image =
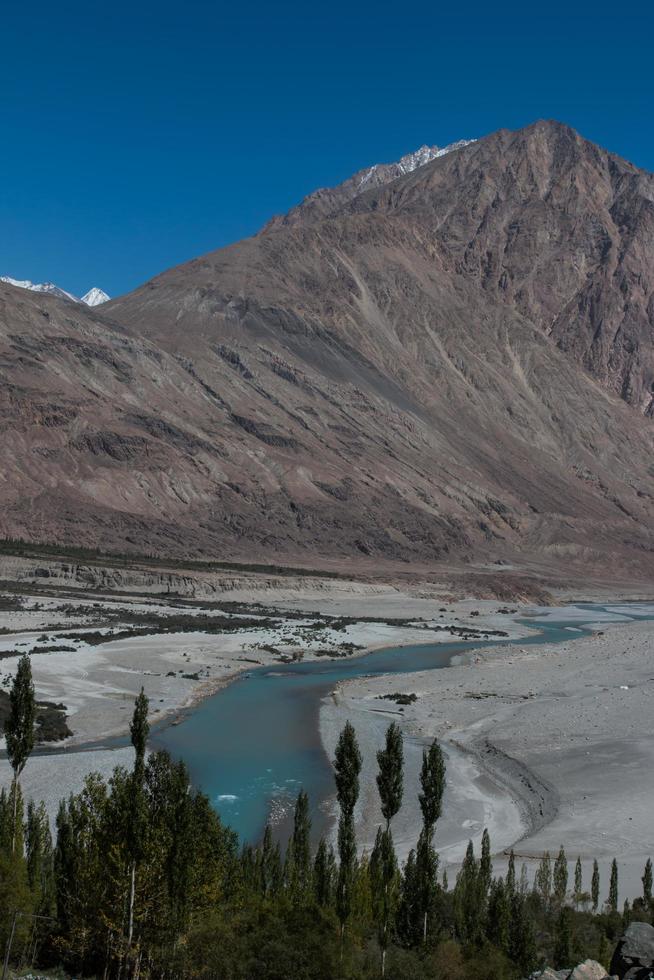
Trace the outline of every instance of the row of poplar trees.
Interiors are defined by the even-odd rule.
[[[505,877],[493,877],[490,836],[484,831],[479,857],[470,844],[452,889],[440,867],[432,839],[442,808],[446,772],[442,751],[435,741],[423,754],[418,797],[423,820],[418,839],[402,868],[397,861],[392,832],[403,798],[403,742],[399,726],[391,724],[377,756],[377,785],[383,821],[370,854],[359,854],[355,836],[355,811],[359,797],[362,759],[353,727],[348,723],[340,734],[333,761],[340,816],[335,850],[323,837],[313,850],[309,801],[302,790],[296,801],[292,834],[284,849],[268,825],[260,845],[239,847],[237,836],[222,824],[206,795],[192,788],[186,767],[161,751],[146,755],[148,702],[142,691],[137,699],[130,729],[134,755],[133,769],[116,768],[109,781],[90,775],[81,791],[60,804],[54,843],[44,805],[23,804],[19,779],[33,747],[35,709],[29,658],[23,657],[11,691],[6,749],[15,774],[9,791],[0,793],[0,943],[13,965],[61,966],[73,975],[109,978],[207,976],[230,980],[326,980],[373,977],[458,980],[474,975],[500,980],[525,976],[543,959],[563,967],[586,955],[607,957],[610,941],[629,916],[651,919],[652,870],[649,861],[643,877],[644,899],[637,908],[617,912],[617,865],[607,908],[598,913],[599,875],[596,865],[590,895],[583,892],[580,861],[575,868],[574,892],[569,896],[565,853],[553,863],[544,855],[532,887],[523,868],[517,877],[513,853]]]

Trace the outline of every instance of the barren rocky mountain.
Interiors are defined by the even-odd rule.
[[[257,236],[164,273],[134,292],[92,311],[0,284],[0,423],[3,435],[2,528],[6,534],[132,550],[266,561],[292,558],[315,564],[339,558],[432,564],[442,561],[527,561],[569,568],[611,568],[635,576],[651,573],[654,518],[652,449],[654,178],[556,123],[542,122],[512,134],[506,130],[447,153],[404,175],[320,209],[298,207],[289,221],[274,221]]]

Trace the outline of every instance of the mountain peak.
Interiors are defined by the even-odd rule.
[[[93,287],[81,298],[81,302],[86,304],[87,306],[94,307],[109,301],[110,297],[105,291],[97,287]]]
[[[96,287],[92,287],[81,299],[51,282],[35,283],[30,280],[18,280],[8,276],[0,276],[0,281],[19,288],[56,297],[77,303],[82,303],[91,307],[97,306],[107,301],[111,298],[102,290]]]
[[[321,188],[311,193],[285,215],[273,217],[264,230],[271,230],[282,226],[293,225],[299,220],[326,217],[357,197],[365,191],[383,186],[400,177],[405,176],[441,157],[475,142],[474,140],[460,140],[442,147],[424,144],[415,151],[405,154],[396,162],[374,164],[357,172],[340,184],[329,188]]]

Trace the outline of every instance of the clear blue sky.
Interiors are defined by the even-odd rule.
[[[654,23],[651,3],[622,4],[603,15],[600,3],[555,0],[547,4],[454,2],[445,10],[436,2],[288,2],[116,1],[35,3],[5,3],[0,24],[0,274],[53,281],[78,294],[95,284],[117,296],[170,266],[255,232],[274,213],[283,211],[316,187],[335,183],[368,163],[391,160],[425,142],[441,144],[485,134],[501,127],[517,128],[542,117],[559,119],[639,165],[654,171],[652,38]]]

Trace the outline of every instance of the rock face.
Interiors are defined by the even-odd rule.
[[[607,976],[606,971],[602,965],[596,961],[588,959],[575,967],[568,976],[567,980],[610,980]]]
[[[654,266],[654,178],[554,123],[539,123],[517,133],[501,132],[451,151],[409,172],[317,207],[303,205],[253,238],[166,272],[134,292],[91,310],[0,284],[0,422],[3,444],[0,520],[4,534],[133,550],[257,560],[290,559],[330,565],[395,563],[416,568],[500,561],[573,575],[604,568],[624,577],[649,577],[654,569],[654,498],[651,484]]]
[[[629,926],[619,942],[613,955],[610,967],[611,973],[623,980],[646,980],[654,976],[654,927],[646,923],[638,922],[633,922]]]
[[[565,969],[556,971],[548,967],[544,970],[531,975],[530,980],[612,980],[607,975],[605,969],[596,961],[588,959],[570,971]]]

